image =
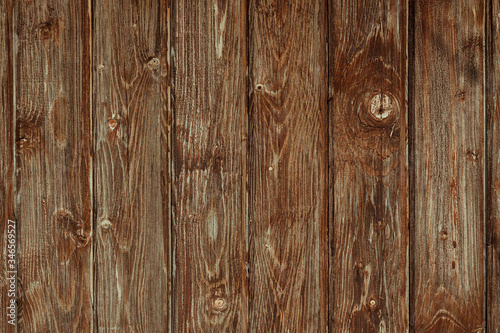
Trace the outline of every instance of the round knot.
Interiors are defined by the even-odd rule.
[[[360,131],[364,129],[370,131],[374,129],[384,132],[391,138],[394,133],[394,129],[397,133],[399,131],[399,127],[395,128],[400,115],[399,114],[399,101],[391,92],[385,91],[375,91],[371,90],[362,92],[357,96],[353,102],[356,106],[357,119],[362,125],[364,127],[359,128],[355,126],[355,130]]]
[[[109,128],[112,130],[113,130],[117,127],[118,123],[117,120],[113,119],[110,119],[108,123]]]
[[[151,58],[148,63],[148,67],[153,70],[155,70],[159,67],[160,63],[159,59],[155,57],[153,58]]]
[[[109,229],[111,226],[111,222],[107,219],[106,219],[102,221],[101,224],[102,228],[107,229]]]
[[[377,304],[376,300],[372,298],[369,302],[369,305],[372,310],[376,308]]]
[[[46,39],[50,38],[51,30],[51,24],[49,23],[43,23],[39,26],[39,30],[41,39]]]
[[[227,302],[224,298],[220,297],[218,297],[214,299],[213,303],[213,307],[218,311],[222,311],[226,309],[227,307]]]
[[[385,94],[381,93],[373,96],[370,102],[370,112],[375,118],[379,120],[383,120],[387,118],[392,112],[394,107],[393,105],[392,98]]]

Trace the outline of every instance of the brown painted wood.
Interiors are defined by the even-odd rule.
[[[173,103],[174,117],[173,140],[173,198],[174,220],[172,225],[175,237],[173,245],[175,256],[173,294],[173,332],[245,332],[248,327],[247,304],[246,245],[246,148],[247,126],[247,76],[246,1],[223,1],[217,0],[195,3],[185,0],[178,0],[173,3],[173,20],[175,24],[173,32]]]
[[[329,44],[330,50],[329,78],[330,116],[330,164],[333,180],[330,234],[332,253],[330,260],[330,330],[334,332],[406,332],[408,328],[408,230],[408,206],[406,68],[407,14],[406,2],[398,0],[385,1],[365,0],[356,1],[336,0],[330,8]]]
[[[0,331],[7,333],[15,332],[17,320],[10,322],[12,317],[7,317],[8,309],[11,305],[11,301],[16,299],[12,292],[10,277],[16,274],[7,274],[6,271],[13,271],[11,265],[16,265],[15,260],[10,252],[15,251],[16,244],[12,245],[15,240],[10,234],[17,234],[17,228],[8,227],[8,219],[15,220],[14,213],[14,130],[13,83],[13,58],[12,39],[13,35],[12,6],[12,0],[0,1],[0,231],[0,273],[0,305],[2,320],[0,320]]]
[[[90,332],[92,324],[91,299],[92,295],[91,260],[92,231],[90,174],[91,160],[90,71],[90,17],[88,1],[43,0],[39,1],[16,1],[14,11],[16,53],[15,57],[16,149],[16,208],[15,213],[19,227],[19,258],[20,300],[19,329],[24,332]]]
[[[486,118],[487,133],[486,186],[487,238],[487,297],[486,301],[487,319],[487,331],[493,333],[500,333],[500,217],[500,95],[500,49],[500,3],[496,1],[487,1],[487,24],[486,64],[486,85],[487,101]]]
[[[249,7],[250,96],[251,104],[249,151],[250,281],[250,306],[251,332],[326,332],[328,303],[327,282],[328,131],[327,118],[326,1],[285,1],[251,0]]]
[[[114,1],[94,0],[93,9],[93,109],[95,161],[94,165],[95,213],[95,308],[96,326],[100,332],[167,332],[169,325],[170,261],[170,156],[169,66],[168,31],[170,2],[159,0],[135,1]]]
[[[412,123],[414,144],[414,194],[412,230],[412,256],[411,325],[414,332],[483,332],[485,328],[484,315],[485,274],[484,193],[484,164],[485,158],[484,143],[484,53],[484,2],[479,0],[429,1],[418,0],[415,4],[415,45],[414,92]]]

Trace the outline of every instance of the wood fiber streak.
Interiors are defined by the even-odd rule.
[[[485,328],[484,315],[485,273],[484,210],[484,103],[483,80],[484,14],[484,2],[478,0],[430,1],[418,0],[415,4],[415,42],[414,113],[412,117],[414,136],[414,194],[412,230],[412,240],[411,316],[410,321],[413,332],[483,332]]]
[[[326,39],[326,2],[322,0],[305,1],[282,1],[252,0],[249,7],[250,91],[250,140],[249,171],[250,275],[250,315],[252,332],[326,332],[328,299],[327,280],[328,133],[327,112]]]
[[[34,1],[17,1],[14,8],[16,55],[16,175],[16,215],[19,227],[19,284],[20,300],[19,327],[21,332],[90,332],[92,323],[91,300],[92,295],[91,264],[91,241],[92,233],[90,176],[91,160],[90,72],[90,17],[88,1],[48,0]]]
[[[395,0],[386,1],[366,0],[351,1],[336,0],[330,8],[329,46],[331,56],[329,60],[330,118],[330,167],[333,186],[330,231],[331,254],[330,259],[330,331],[335,332],[406,332],[408,328],[408,219],[406,53],[407,10],[405,1]]]
[[[15,332],[15,325],[10,325],[7,321],[11,319],[6,317],[7,306],[9,306],[11,298],[8,296],[10,284],[5,273],[7,270],[8,240],[7,236],[8,228],[8,219],[15,220],[14,215],[14,119],[13,96],[13,65],[12,38],[13,34],[12,27],[12,0],[0,1],[0,273],[0,305],[2,320],[0,320],[0,331],[7,333]]]
[[[173,145],[174,173],[173,177],[174,241],[173,332],[243,332],[248,330],[247,306],[246,243],[246,149],[247,127],[247,84],[246,1],[231,1],[211,0],[193,5],[192,1],[180,0],[175,2],[173,13],[175,24],[173,35],[174,72],[173,97],[174,120]]]
[[[487,58],[486,80],[487,104],[487,149],[486,172],[487,186],[486,190],[487,220],[487,298],[486,302],[487,316],[487,331],[491,333],[500,333],[500,218],[500,90],[500,1],[488,1],[487,40],[486,50]]]
[[[100,332],[167,332],[169,327],[170,297],[170,155],[169,64],[168,36],[170,8],[170,2],[161,0],[129,1],[124,0],[116,1],[94,0],[93,61],[93,110],[95,163],[94,168],[95,208],[95,272],[96,324]]]

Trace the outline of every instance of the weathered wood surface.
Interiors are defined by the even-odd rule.
[[[0,2],[0,278],[0,332],[16,331],[7,321],[7,220],[17,220],[19,332],[284,332],[446,332],[500,332],[500,91],[500,2],[473,0],[354,0],[245,0],[239,1],[5,0]]]
[[[172,33],[173,49],[173,80],[172,95],[174,116],[173,137],[173,198],[174,220],[172,225],[174,236],[173,251],[175,255],[172,309],[174,332],[246,332],[248,325],[247,305],[248,301],[246,239],[247,209],[246,194],[247,84],[246,1],[222,1],[218,0],[199,2],[194,6],[192,1],[180,0],[173,3],[173,18],[175,25]]]
[[[412,230],[411,301],[411,327],[416,332],[481,332],[485,330],[484,314],[485,274],[484,193],[484,90],[483,78],[484,14],[484,2],[479,0],[429,1],[418,0],[415,4],[415,18],[414,33],[415,39],[413,115],[413,145],[414,193]]]
[[[94,165],[95,211],[95,313],[97,330],[107,332],[165,332],[169,329],[170,265],[170,111],[168,105],[169,78],[168,19],[170,2],[161,0],[133,1],[113,1],[95,0],[93,10],[93,109],[95,161]]]
[[[15,56],[16,150],[16,205],[15,214],[18,222],[20,295],[19,328],[24,332],[90,332],[92,324],[91,300],[92,296],[91,257],[92,232],[90,172],[91,162],[90,54],[90,14],[88,1],[43,0],[39,1],[16,1],[14,10]]]
[[[486,89],[487,97],[486,122],[487,147],[486,166],[486,183],[487,241],[487,297],[486,302],[487,332],[494,333],[500,333],[500,217],[500,89],[500,1],[488,1],[487,15],[486,74]]]
[[[9,238],[8,237],[8,219],[15,220],[14,215],[14,134],[13,79],[13,59],[12,40],[13,36],[12,13],[12,0],[0,1],[0,220],[0,273],[0,305],[2,320],[0,320],[0,331],[7,333],[15,332],[16,320],[13,325],[8,323],[7,308],[10,304],[9,288],[10,282],[7,278],[6,270],[12,270],[7,267]]]
[[[264,0],[251,0],[249,6],[250,102],[249,174],[250,272],[250,307],[251,331],[262,332],[326,332],[328,303],[327,284],[328,127],[327,117],[326,0],[276,2]]]
[[[406,67],[407,13],[406,2],[398,0],[385,1],[365,0],[356,1],[336,0],[330,8],[329,42],[330,54],[329,76],[330,126],[330,164],[333,186],[329,194],[334,197],[331,211],[330,236],[332,251],[330,259],[330,281],[333,286],[330,293],[330,329],[334,332],[404,332],[408,330],[408,260],[408,209]]]

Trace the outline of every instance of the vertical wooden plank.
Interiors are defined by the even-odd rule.
[[[429,1],[417,0],[415,4],[415,30],[414,113],[412,117],[414,136],[414,200],[413,243],[411,315],[411,324],[415,332],[483,332],[485,328],[484,317],[485,274],[484,209],[484,124],[484,53],[484,2],[477,0]]]
[[[297,0],[289,1],[251,0],[249,8],[250,92],[250,132],[249,207],[251,239],[250,246],[250,259],[251,331],[262,332],[326,332],[328,299],[327,276],[328,135],[327,116],[326,1],[318,0],[304,2]]]
[[[173,332],[238,332],[247,331],[246,220],[246,180],[247,90],[246,1],[222,1],[218,0],[199,2],[195,5],[190,1],[180,0],[174,3],[174,19],[173,48],[175,72],[173,81],[174,119],[173,148],[174,176],[173,190],[175,239],[174,243],[175,261],[173,296]]]
[[[167,332],[169,327],[170,239],[169,225],[170,221],[170,166],[169,143],[170,119],[168,103],[169,85],[168,27],[171,2],[159,0],[131,1],[122,0],[118,1],[94,0],[93,61],[94,93],[93,104],[94,108],[95,192],[96,221],[95,270],[96,320],[99,331]]]
[[[408,330],[408,212],[407,139],[406,65],[407,13],[406,1],[396,0],[385,1],[367,0],[350,1],[336,0],[330,8],[329,45],[331,52],[329,72],[330,78],[330,128],[332,132],[330,140],[330,165],[332,169],[334,208],[330,237],[333,248],[330,265],[330,279],[333,286],[330,296],[330,329],[334,332],[404,332]]]
[[[500,333],[500,217],[500,95],[499,87],[500,81],[500,1],[486,1],[488,5],[487,9],[486,52],[486,69],[487,125],[487,146],[486,173],[487,185],[486,189],[487,235],[487,298],[486,302],[487,316],[487,331],[493,333]]]
[[[90,177],[91,160],[90,77],[90,17],[88,1],[43,0],[39,1],[15,1],[15,30],[17,42],[16,69],[16,201],[16,215],[19,227],[19,267],[21,304],[19,318],[19,330],[27,332],[90,332],[92,319],[91,304],[91,200]]]
[[[2,320],[0,320],[0,331],[7,333],[15,332],[17,322],[16,317],[16,304],[12,305],[11,300],[16,301],[16,288],[11,288],[11,285],[15,286],[16,280],[11,278],[16,275],[7,271],[14,271],[11,265],[15,266],[15,262],[9,261],[14,259],[11,252],[15,252],[16,243],[12,247],[11,238],[15,243],[15,238],[7,235],[17,233],[17,228],[13,229],[8,223],[9,219],[15,221],[14,214],[14,132],[13,81],[13,61],[12,38],[13,33],[12,18],[12,0],[0,1],[0,231],[0,273],[0,305]],[[14,316],[9,316],[13,307]]]

